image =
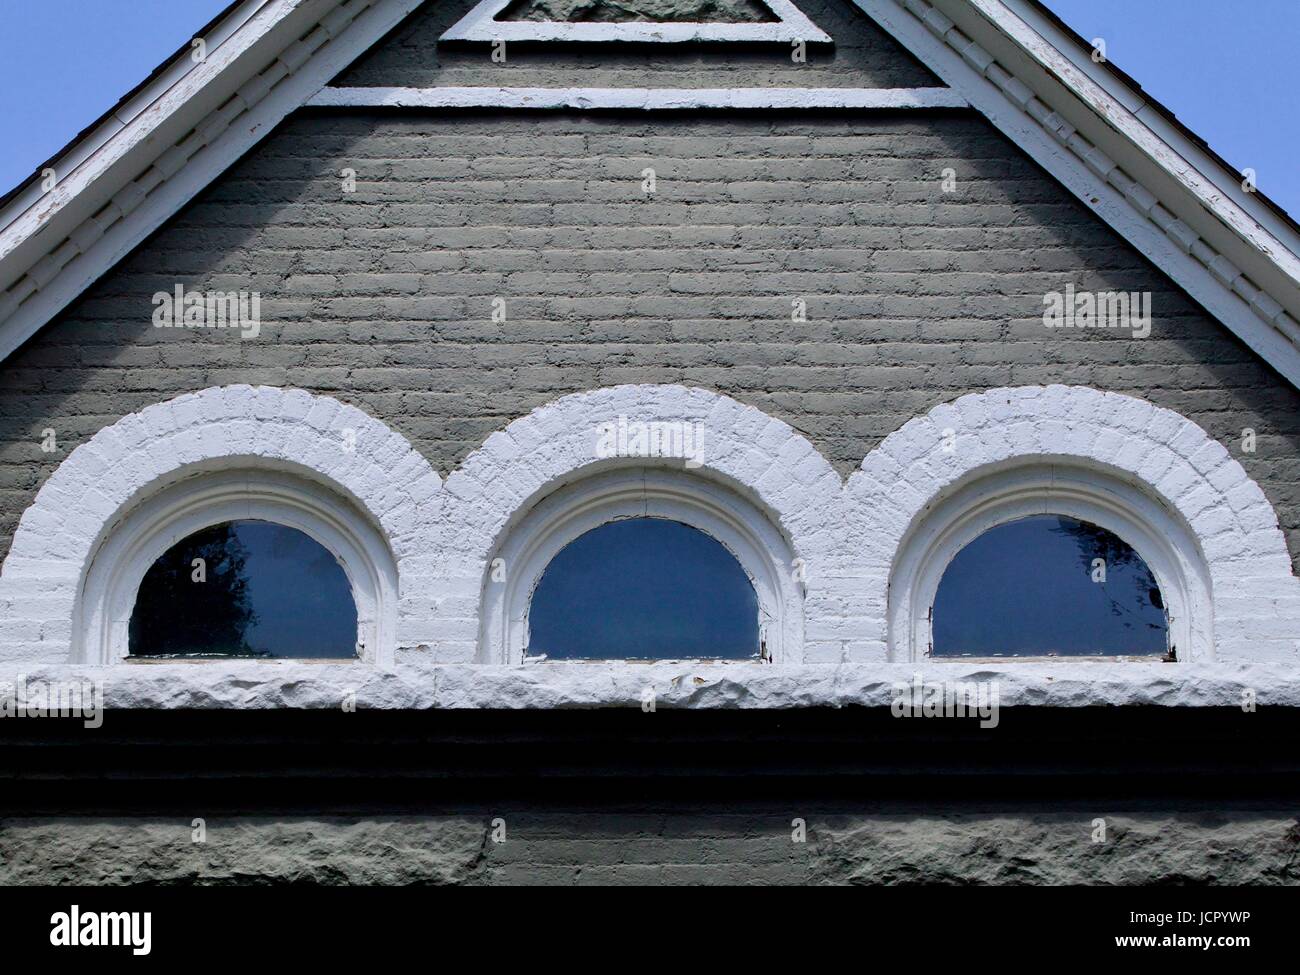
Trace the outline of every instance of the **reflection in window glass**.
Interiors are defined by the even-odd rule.
[[[220,656],[288,658],[344,658],[356,656],[357,613],[347,576],[331,553],[308,535],[292,528],[262,521],[233,521],[203,529],[173,546],[150,567],[141,584],[130,622],[129,643],[131,656],[166,657]]]
[[[562,659],[753,658],[759,655],[758,603],[753,585],[733,555],[719,542],[699,530],[677,522],[652,518],[635,518],[607,523],[584,534],[566,546],[548,565],[532,597],[529,613],[530,654]]]
[[[943,574],[933,606],[933,654],[937,656],[1058,655],[1067,656],[1164,654],[1168,650],[1166,614],[1156,581],[1144,560],[1126,543],[1104,528],[1062,516],[1035,516],[991,528],[957,554]]]

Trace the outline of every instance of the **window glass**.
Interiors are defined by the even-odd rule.
[[[1128,544],[1106,529],[1065,516],[1033,516],[994,527],[966,546],[949,564],[936,591],[932,621],[934,656],[1059,655],[1063,656],[1164,654],[1168,651],[1167,620],[1159,588],[1148,566]]]
[[[636,518],[610,522],[580,536],[559,552],[544,571],[530,604],[528,654],[558,659],[755,658],[760,653],[758,600],[753,584],[733,555],[713,537],[682,523],[656,518]]]
[[[333,555],[316,541],[297,529],[263,521],[233,521],[203,529],[173,546],[150,567],[141,584],[129,626],[130,655],[144,657],[206,657],[339,658],[356,657],[357,613],[347,576]]]

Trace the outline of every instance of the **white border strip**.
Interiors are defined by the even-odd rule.
[[[832,38],[820,29],[789,0],[761,0],[778,18],[777,22],[757,23],[587,23],[520,21],[499,21],[495,19],[514,0],[483,0],[442,35],[440,41],[539,41],[653,43],[670,43],[700,41],[778,42],[832,43]]]
[[[338,712],[345,695],[352,692],[359,708],[377,710],[618,708],[639,709],[649,688],[659,707],[698,710],[804,709],[854,706],[888,708],[895,698],[895,684],[911,685],[919,674],[926,683],[997,681],[1001,707],[1240,707],[1245,690],[1255,691],[1260,707],[1300,707],[1300,678],[1294,665],[1235,661],[1189,664],[1083,661],[973,663],[966,661],[920,661],[906,664],[856,663],[773,666],[750,663],[659,662],[627,663],[550,661],[522,667],[431,664],[426,655],[411,657],[392,668],[293,661],[146,663],[109,667],[0,663],[0,682],[41,682],[54,687],[75,678],[101,681],[104,708],[127,710],[321,709]]]
[[[869,89],[835,88],[738,88],[734,89],[466,87],[411,88],[326,88],[307,101],[307,107],[464,108],[601,109],[675,110],[704,109],[926,109],[969,108],[969,103],[963,95],[951,88]]]

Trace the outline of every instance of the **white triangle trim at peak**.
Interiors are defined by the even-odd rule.
[[[700,41],[789,43],[797,41],[823,44],[832,42],[832,38],[818,27],[789,0],[759,0],[779,19],[775,22],[711,23],[653,22],[593,23],[546,21],[499,21],[494,19],[515,0],[481,0],[469,13],[440,36],[443,41],[509,42],[536,41],[653,43],[674,43]]]

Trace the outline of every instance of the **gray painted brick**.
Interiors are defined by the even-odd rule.
[[[36,490],[67,452],[105,425],[152,402],[211,385],[239,382],[298,386],[351,401],[402,432],[445,475],[493,430],[564,393],[624,382],[694,383],[718,390],[791,423],[846,473],[905,420],[967,392],[1016,384],[1079,383],[1140,396],[1190,417],[1226,444],[1277,507],[1293,553],[1300,552],[1300,396],[1277,375],[983,121],[966,113],[632,117],[567,114],[337,115],[307,112],[291,120],[89,291],[87,295],[0,368],[0,552]],[[1092,288],[1153,291],[1156,323],[1149,339],[1042,327],[1042,292],[1071,282]],[[261,288],[264,325],[259,339],[151,327],[151,293],[179,282],[193,289]],[[938,190],[939,160],[953,160],[960,191],[949,198]],[[645,198],[638,184],[643,163],[659,170],[661,193]],[[366,176],[353,195],[342,194],[337,173],[347,165]],[[42,454],[36,442],[46,425],[58,430],[60,450]],[[506,297],[509,321],[491,322],[491,297]],[[809,322],[790,321],[791,297],[807,300]],[[1245,425],[1259,434],[1256,454],[1238,449]]]

